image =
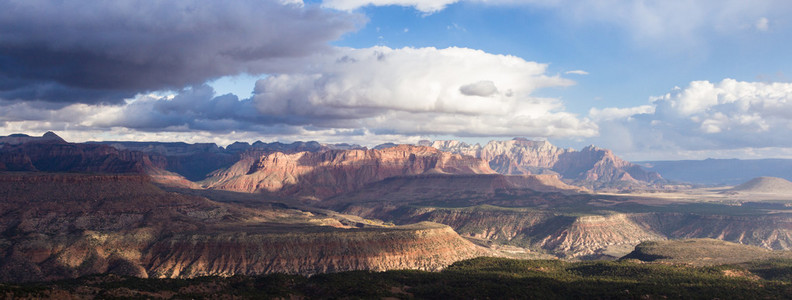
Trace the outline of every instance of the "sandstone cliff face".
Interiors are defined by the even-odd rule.
[[[0,171],[53,172],[101,173],[108,174],[147,174],[156,182],[165,185],[192,188],[200,188],[176,172],[165,170],[174,166],[173,157],[167,157],[155,152],[144,152],[125,149],[117,145],[118,148],[98,143],[68,143],[53,133],[49,132],[43,137],[16,137],[12,135],[10,140],[4,137],[0,140],[10,143],[0,143]],[[212,165],[204,162],[217,162],[218,158],[197,157],[189,156],[190,164]],[[182,143],[158,143],[162,144],[184,144]]]
[[[621,246],[628,250],[642,241],[667,239],[665,235],[634,221],[629,214],[617,214],[578,216],[560,214],[548,211],[518,208],[505,208],[485,206],[466,208],[444,208],[414,207],[390,211],[385,214],[378,210],[365,210],[358,206],[349,206],[345,212],[373,218],[378,217],[393,220],[397,223],[406,223],[422,221],[430,221],[448,225],[461,235],[487,240],[500,244],[518,246],[545,252],[564,258],[601,257],[608,248]]]
[[[21,140],[12,139],[10,143],[0,143],[0,162],[5,165],[4,170],[9,171],[75,172],[94,173],[142,173],[164,168],[167,164],[165,158],[160,156],[152,156],[141,152],[120,150],[105,145],[95,144],[83,144],[67,143],[53,133],[49,132],[43,137],[27,137]],[[4,137],[0,141],[8,138]]]
[[[205,198],[165,192],[153,185],[148,177],[139,175],[92,175],[76,174],[14,173],[0,175],[0,281],[32,281],[60,279],[105,272],[142,277],[187,277],[206,275],[258,274],[276,272],[303,274],[347,270],[421,269],[430,270],[439,269],[457,260],[481,255],[485,252],[459,236],[447,226],[427,223],[397,227],[349,228],[333,217],[319,216],[293,209],[252,209],[214,202]]]
[[[457,154],[443,153],[433,148],[402,145],[382,150],[335,150],[320,152],[276,153],[265,153],[260,156],[253,154],[245,156],[230,168],[213,173],[203,184],[209,188],[245,192],[269,191],[283,194],[310,197],[314,199],[320,199],[357,189],[369,183],[396,176],[436,173],[465,174],[494,174],[484,161]]]
[[[671,239],[710,238],[750,245],[776,250],[792,250],[792,214],[785,213],[745,215],[721,215],[708,213],[670,212],[626,213],[605,212],[598,214],[565,214],[552,209],[522,208],[507,208],[484,205],[471,207],[447,208],[395,205],[391,202],[377,204],[370,202],[344,206],[343,212],[369,218],[376,218],[402,224],[424,221],[430,221],[448,225],[461,235],[487,240],[499,244],[512,245],[549,253],[564,258],[597,258],[605,256],[618,257],[627,253],[639,242]]]
[[[239,274],[247,275],[273,273],[310,274],[356,270],[369,270],[380,271],[398,269],[438,270],[456,261],[487,254],[474,245],[458,236],[451,228],[434,223],[424,223],[407,226],[365,229],[283,233],[259,233],[255,231],[228,232],[212,234],[177,235],[153,244],[150,257],[145,258],[150,262],[150,276],[171,278],[215,275],[228,276]]]
[[[481,158],[487,161],[492,169],[502,174],[558,174],[566,181],[591,188],[598,188],[628,187],[645,185],[664,181],[658,173],[644,171],[638,166],[623,160],[614,155],[610,150],[590,146],[579,151],[559,148],[546,141],[532,141],[524,139],[516,138],[510,141],[492,141],[483,146],[478,144],[470,145],[457,141],[435,141],[429,145],[442,151],[463,154]]]

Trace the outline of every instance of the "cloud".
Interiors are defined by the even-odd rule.
[[[624,152],[656,151],[673,153],[675,151],[724,151],[738,149],[775,147],[779,148],[792,147],[792,139],[788,134],[792,127],[792,83],[777,82],[773,83],[739,81],[732,79],[725,79],[720,82],[698,81],[691,82],[687,88],[676,88],[666,95],[653,98],[651,105],[627,108],[592,109],[589,116],[598,122],[602,135],[599,139],[613,141],[608,144]]]
[[[418,10],[425,13],[433,13],[444,9],[448,5],[456,2],[460,0],[324,0],[322,3],[323,6],[330,8],[349,11],[357,9],[361,7],[370,6],[384,6],[393,5],[413,7]]]
[[[713,35],[732,36],[737,32],[752,28],[764,31],[768,28],[768,17],[784,18],[792,12],[792,2],[784,0],[771,0],[756,2],[734,0],[720,1],[666,1],[658,0],[636,1],[608,0],[324,0],[322,6],[350,11],[361,7],[395,5],[410,7],[427,14],[436,13],[455,3],[462,3],[474,5],[530,7],[542,13],[549,12],[569,24],[586,26],[607,24],[621,30],[639,45],[655,48],[675,49],[688,52],[692,46],[700,46]]]
[[[643,106],[624,108],[610,108],[600,109],[594,108],[590,109],[589,113],[589,117],[596,121],[606,121],[620,119],[627,119],[635,115],[642,114],[649,114],[654,113],[655,107],[651,105],[643,105]]]
[[[253,100],[262,114],[272,118],[280,118],[285,122],[328,128],[364,128],[377,132],[412,135],[425,134],[447,134],[461,136],[589,136],[596,133],[596,125],[565,112],[559,100],[532,96],[532,92],[540,88],[572,85],[570,80],[545,74],[547,65],[526,61],[515,56],[496,55],[465,48],[403,48],[373,47],[365,49],[344,49],[334,57],[326,59],[313,72],[272,76],[258,81]]]
[[[755,28],[758,30],[763,31],[767,31],[769,28],[769,20],[763,16],[756,21]]]
[[[6,130],[19,129],[25,132],[47,130],[69,130],[74,138],[85,136],[74,132],[116,132],[128,137],[153,137],[152,133],[171,132],[175,138],[191,132],[246,137],[254,135],[285,140],[309,138],[325,141],[352,141],[362,143],[366,141],[410,141],[434,135],[448,135],[461,137],[520,136],[549,137],[582,137],[595,135],[598,127],[591,121],[566,112],[560,100],[533,96],[536,89],[569,86],[573,81],[545,73],[547,65],[512,56],[490,54],[482,51],[463,48],[401,48],[374,47],[365,49],[338,48],[331,53],[318,54],[310,57],[310,69],[304,72],[272,75],[257,81],[253,98],[241,99],[231,94],[217,95],[209,85],[197,85],[182,89],[172,94],[142,94],[120,105],[98,104],[0,101],[0,127]]]
[[[227,2],[189,0],[151,1],[122,0],[93,2],[44,0],[0,1],[0,98],[11,100],[36,100],[91,103],[117,103],[140,92],[180,88],[223,76],[244,73],[282,72],[290,69],[289,60],[329,50],[328,42],[336,39],[362,22],[361,16],[323,10],[315,6],[305,6],[302,1],[250,0]]]
[[[582,70],[572,70],[570,71],[566,71],[565,74],[585,75],[586,75],[590,74],[586,71]]]
[[[464,85],[460,87],[460,91],[463,95],[472,96],[476,96],[487,97],[495,95],[499,91],[492,81],[486,80],[485,81],[481,81],[474,83]]]

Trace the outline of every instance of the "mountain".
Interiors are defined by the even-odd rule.
[[[165,166],[165,161],[156,157],[152,157],[140,152],[119,150],[105,145],[68,143],[53,133],[49,132],[41,137],[33,137],[17,135],[12,135],[8,137],[0,137],[0,171],[31,171],[54,172],[82,172],[105,173],[142,173],[147,170],[159,168]]]
[[[349,219],[337,214],[329,215],[279,207],[275,205],[252,208],[216,202],[206,198],[164,191],[156,186],[144,175],[83,174],[71,173],[0,173],[0,282],[40,281],[75,277],[97,273],[112,273],[129,276],[168,278],[187,278],[201,276],[253,275],[270,273],[311,274],[352,270],[372,270],[407,269],[438,270],[458,260],[484,255],[488,252],[463,239],[447,226],[427,222],[402,226],[383,226],[373,222],[349,225]]]
[[[645,169],[663,174],[664,178],[674,181],[708,185],[737,185],[757,177],[768,176],[783,178],[787,180],[792,180],[792,159],[758,159],[752,160],[730,159],[707,159],[701,160],[657,161],[635,162]]]
[[[127,151],[144,153],[149,157],[155,157],[162,162],[160,168],[169,172],[181,175],[186,179],[192,181],[197,181],[206,178],[208,174],[215,170],[228,167],[238,160],[243,149],[237,150],[227,150],[220,147],[213,143],[203,143],[189,144],[181,142],[140,142],[118,141],[110,141],[106,142],[90,142],[87,144],[94,144],[110,146],[120,151]]]
[[[12,134],[8,136],[4,136],[0,137],[0,144],[13,145],[17,145],[27,143],[65,143],[65,141],[54,133],[52,132],[47,132],[41,137],[35,137],[24,134]]]
[[[339,206],[341,212],[401,224],[429,221],[447,225],[463,236],[479,239],[490,245],[507,245],[521,247],[531,251],[548,253],[558,257],[579,259],[618,258],[632,251],[633,247],[643,241],[674,239],[711,238],[777,250],[792,250],[792,213],[789,208],[782,208],[772,213],[749,208],[711,205],[701,206],[696,204],[656,207],[640,207],[617,197],[609,200],[619,204],[608,207],[591,204],[599,201],[600,196],[582,195],[518,195],[514,199],[491,197],[501,206],[482,204],[471,206],[461,206],[465,202],[476,203],[475,199],[464,199],[454,202],[418,200],[407,200],[400,204],[398,195],[388,194],[383,201],[378,202],[375,198],[367,202],[351,203]],[[504,204],[516,204],[521,206],[508,206]]]
[[[261,154],[279,152],[285,153],[308,152],[318,152],[332,150],[366,149],[358,145],[342,144],[321,144],[315,141],[305,142],[295,142],[288,144],[278,142],[266,143],[259,141],[252,144],[244,142],[236,142],[224,148],[212,143],[199,143],[191,144],[180,142],[141,142],[119,141],[88,142],[88,143],[107,145],[122,151],[129,151],[142,152],[152,156],[156,156],[165,161],[163,169],[178,174],[192,181],[204,180],[214,171],[227,168],[239,161],[243,154],[248,153]]]
[[[596,189],[641,187],[664,182],[663,178],[656,172],[647,172],[637,165],[623,160],[615,155],[610,150],[589,146],[579,151],[559,148],[546,141],[534,141],[518,138],[508,141],[491,141],[483,146],[479,144],[471,145],[457,141],[437,141],[433,142],[421,141],[420,145],[427,145],[443,151],[468,155],[486,160],[492,169],[502,174],[558,174],[564,181],[578,185]]]
[[[423,174],[490,174],[494,173],[484,161],[467,156],[442,152],[430,147],[402,145],[381,150],[331,150],[320,152],[305,152],[287,153],[279,152],[267,153],[247,152],[237,163],[226,169],[217,171],[201,183],[207,188],[251,193],[260,191],[271,192],[317,200],[358,189],[368,183],[379,181],[390,177]]]
[[[760,193],[783,194],[792,194],[792,182],[789,181],[782,178],[770,177],[757,177],[747,182],[734,187],[730,191],[748,193]]]

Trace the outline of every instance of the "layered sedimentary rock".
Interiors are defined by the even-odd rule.
[[[390,177],[421,174],[490,174],[494,173],[484,161],[467,156],[442,152],[430,147],[403,145],[381,150],[333,150],[321,152],[276,153],[266,153],[259,155],[250,152],[238,162],[227,169],[215,172],[203,184],[209,188],[245,192],[265,191],[320,199],[357,189],[368,183],[379,181]]]
[[[508,141],[492,141],[483,146],[478,144],[472,145],[457,141],[439,141],[431,142],[425,141],[419,144],[429,145],[442,151],[463,154],[481,158],[487,161],[492,169],[502,174],[559,174],[565,181],[592,188],[606,188],[638,186],[662,182],[662,178],[658,173],[645,171],[639,166],[623,160],[614,155],[610,150],[589,146],[579,151],[559,148],[546,141],[534,141],[518,138]]]
[[[260,155],[277,152],[287,153],[308,152],[320,152],[332,150],[366,149],[358,145],[342,144],[321,144],[315,141],[305,142],[295,142],[288,144],[278,142],[266,143],[259,141],[252,144],[245,142],[236,142],[224,148],[212,143],[199,143],[191,144],[180,142],[142,142],[120,141],[106,141],[104,142],[91,142],[89,143],[107,145],[123,151],[143,152],[151,156],[155,156],[164,161],[161,169],[180,175],[189,180],[194,181],[204,180],[214,171],[228,168],[245,156]]]
[[[343,230],[310,230],[282,233],[256,232],[255,227],[238,231],[208,234],[178,234],[153,244],[148,258],[150,276],[163,277],[190,277],[211,275],[260,274],[273,273],[310,274],[356,270],[369,270],[380,271],[398,269],[438,270],[456,261],[486,254],[485,252],[460,237],[449,227],[434,223],[422,223],[413,225],[388,228],[378,228]]]
[[[158,168],[165,165],[165,161],[139,152],[121,151],[111,147],[102,145],[65,143],[24,143],[16,145],[7,145],[0,149],[0,160],[5,166],[5,171],[32,171],[55,172],[82,172],[105,173],[142,173],[151,168]]]
[[[665,212],[622,213],[604,211],[598,214],[584,213],[592,208],[585,208],[584,199],[554,204],[561,207],[542,209],[536,206],[529,208],[482,205],[470,207],[445,207],[397,204],[393,195],[384,203],[368,202],[343,205],[343,212],[369,218],[376,218],[400,224],[428,221],[449,225],[461,235],[490,241],[498,244],[518,246],[549,253],[563,258],[594,258],[606,256],[619,257],[643,241],[672,239],[711,238],[776,250],[792,250],[792,213],[752,213],[726,212],[719,214],[700,212],[686,212],[684,207]]]
[[[151,184],[149,177],[138,175],[99,175],[32,173],[0,173],[0,281],[33,281],[66,278],[104,272],[143,277],[187,277],[205,275],[259,274],[277,272],[304,274],[349,270],[419,269],[437,270],[457,260],[485,254],[483,250],[463,239],[447,226],[431,223],[394,227],[350,228],[334,217],[317,215],[294,209],[269,208],[253,209],[218,203],[205,198],[166,192]]]

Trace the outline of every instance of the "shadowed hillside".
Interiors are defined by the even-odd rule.
[[[449,227],[433,223],[424,223],[405,226],[389,227],[373,224],[364,228],[351,228],[335,217],[276,207],[254,209],[219,203],[200,197],[165,192],[151,183],[148,177],[140,175],[106,175],[27,173],[0,174],[0,246],[0,281],[34,281],[76,277],[96,273],[110,273],[143,277],[173,277],[184,278],[205,275],[251,275],[278,272],[294,274],[309,274],[355,270],[417,269],[437,270],[456,261],[487,253],[460,237]]]
[[[625,259],[636,259],[641,261],[686,264],[699,266],[742,263],[756,260],[779,259],[792,259],[792,251],[773,251],[759,247],[712,239],[686,239],[684,240],[650,241],[644,242],[636,246],[634,251],[622,258]]]

